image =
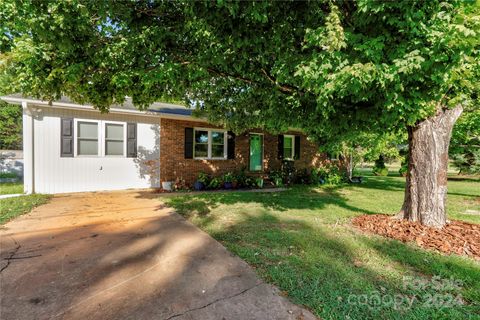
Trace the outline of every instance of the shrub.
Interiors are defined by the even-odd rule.
[[[288,185],[292,184],[294,182],[295,176],[295,171],[294,162],[290,160],[284,160],[283,162],[282,160],[281,172],[282,178],[284,183]]]
[[[311,175],[311,179],[313,183],[318,184],[325,184],[336,185],[341,183],[345,180],[345,176],[341,174],[340,169],[334,164],[329,163],[321,167],[313,169]]]
[[[263,188],[264,181],[263,178],[259,177],[255,179],[255,186],[259,188]]]
[[[13,178],[18,178],[17,174],[12,172],[0,172],[0,178],[10,179]]]
[[[234,174],[236,180],[238,184],[238,187],[247,187],[246,181],[247,177],[245,171],[246,170],[245,167],[239,171]]]
[[[189,188],[186,183],[184,179],[182,178],[176,178],[176,180],[173,187],[173,190],[177,191],[188,190],[189,190]]]
[[[248,177],[248,175],[245,179],[244,186],[247,187],[253,188],[257,186],[257,182],[255,178],[251,177]]]
[[[383,155],[380,155],[378,159],[375,162],[375,164],[372,170],[372,173],[377,176],[387,176],[388,174],[388,169],[385,165],[385,159]]]
[[[207,187],[209,189],[217,189],[221,187],[222,183],[221,179],[217,177],[213,177],[210,181]]]
[[[228,172],[224,174],[222,178],[224,183],[229,183],[233,182],[234,178],[234,176],[232,172]]]
[[[202,183],[206,186],[208,186],[210,181],[210,179],[208,175],[209,174],[203,173],[205,172],[200,172],[197,177],[197,181]]]
[[[268,177],[276,187],[284,186],[283,185],[283,179],[282,174],[280,171],[276,171],[274,170],[269,173]]]
[[[401,162],[401,168],[400,166],[399,172],[400,176],[405,177],[407,175],[408,167],[408,163],[404,161]]]
[[[378,168],[374,167],[372,171],[373,174],[377,176],[387,176],[388,174],[388,168],[384,167],[386,168]]]
[[[295,181],[296,183],[305,184],[310,184],[311,182],[311,177],[307,169],[305,168],[303,169],[297,170],[295,174]]]

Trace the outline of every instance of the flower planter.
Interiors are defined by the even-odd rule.
[[[205,184],[203,182],[197,181],[194,184],[194,190],[197,191],[201,191],[205,189]]]
[[[166,190],[167,191],[172,191],[172,182],[170,181],[164,181],[166,182],[162,182],[162,189]]]
[[[224,182],[224,189],[232,189],[233,187],[233,183],[231,182]]]

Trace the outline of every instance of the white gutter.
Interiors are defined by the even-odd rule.
[[[19,98],[6,96],[1,96],[0,99],[13,104],[20,104],[27,103],[42,106],[56,108],[67,109],[84,110],[100,112],[91,105],[84,105],[72,103],[61,102],[53,101],[51,102],[42,100],[32,99]],[[168,119],[179,120],[192,121],[207,122],[207,120],[202,118],[197,118],[190,116],[185,115],[167,114],[159,112],[145,111],[124,109],[114,108],[110,108],[109,111],[116,114],[123,114],[143,116],[152,117],[158,117]],[[165,107],[170,108],[176,108],[181,109],[177,105],[171,104],[160,104],[160,106],[164,105]]]

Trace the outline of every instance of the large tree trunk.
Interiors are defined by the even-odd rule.
[[[413,221],[417,221],[425,225],[441,228],[445,225],[446,221],[447,170],[448,168],[448,150],[453,126],[464,109],[460,105],[452,109],[443,109],[434,116],[423,121],[412,127],[408,127],[409,159],[405,190],[405,198],[399,217]]]

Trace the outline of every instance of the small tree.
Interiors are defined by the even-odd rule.
[[[453,161],[453,163],[459,170],[459,174],[476,174],[480,173],[480,112],[477,110],[469,110],[463,114],[455,125],[453,131],[449,154]]]
[[[21,106],[8,104],[0,100],[0,149],[22,150],[22,110]]]

